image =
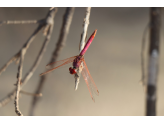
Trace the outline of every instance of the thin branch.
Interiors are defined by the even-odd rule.
[[[15,89],[11,92],[5,97],[1,100],[0,101],[0,107],[2,107],[9,103],[10,101],[14,99],[16,93]]]
[[[23,116],[23,115],[19,109],[19,101],[18,103],[19,99],[20,85],[22,78],[22,74],[23,66],[24,56],[26,52],[25,48],[24,47],[21,51],[20,62],[18,68],[17,81],[16,86],[16,90],[15,103],[14,102],[15,106],[15,111],[18,116]]]
[[[22,81],[22,83],[20,89],[24,86],[31,77],[38,66],[42,58],[48,44],[50,39],[53,28],[53,21],[52,21],[51,22],[49,17],[51,16],[52,20],[53,20],[53,18],[54,18],[57,11],[57,8],[52,9],[54,10],[50,10],[46,18],[44,23],[47,23],[46,25],[50,24],[51,25],[49,29],[48,30],[48,35],[47,35],[45,40],[39,53],[33,65],[30,70],[25,76]],[[5,105],[13,99],[15,95],[15,88],[14,91],[11,92],[7,97],[3,98],[0,102],[0,107],[4,106]],[[40,28],[43,26],[39,25]],[[49,21],[51,23],[48,23]]]
[[[57,10],[57,8],[53,8],[55,9],[49,11],[52,11],[48,14],[46,23],[47,23],[45,27],[49,27],[47,31],[47,35],[45,40],[40,51],[38,56],[37,57],[35,62],[34,63],[34,64],[31,69],[26,75],[25,78],[24,77],[22,84],[23,82],[22,86],[24,86],[31,77],[32,76],[34,71],[35,71],[39,64],[42,58],[48,44],[50,40],[53,29],[54,22],[53,21],[54,18],[56,14]]]
[[[32,93],[21,90],[20,93],[21,93],[32,96],[41,97],[42,95],[42,93]]]
[[[146,42],[146,32],[147,34],[149,27],[150,29],[150,23],[148,23],[148,24],[145,28],[144,32],[143,33],[142,39],[141,52],[141,80],[140,81],[145,88],[146,83],[146,79],[145,70],[145,61],[146,63],[144,53],[145,53],[146,45],[145,46]]]
[[[81,37],[79,51],[80,49],[80,53],[82,51],[85,45],[85,40],[87,35],[87,31],[89,23],[89,19],[90,15],[91,7],[87,7],[86,10],[86,14],[84,19],[83,26],[84,27],[83,30]],[[80,79],[80,75],[82,74],[80,74],[82,70],[83,69],[80,69],[84,67],[80,67],[77,69],[77,73],[74,75],[75,79],[75,90],[79,89],[78,88],[78,86]]]
[[[0,26],[3,24],[33,24],[40,23],[40,21],[36,20],[17,20],[11,21],[13,20],[8,20],[6,21],[0,21]]]
[[[50,63],[53,62],[55,62],[57,59],[66,41],[67,36],[69,32],[70,24],[71,26],[72,18],[74,13],[74,9],[76,8],[73,7],[69,8],[69,6],[66,10],[65,14],[64,14],[62,27],[60,33],[60,35],[58,41],[56,45],[56,47],[52,55],[52,58],[50,59]],[[40,82],[39,80],[38,86],[35,93],[40,93],[42,91],[44,83],[45,83],[46,79],[48,76],[49,75],[45,75],[40,77]],[[37,103],[38,102],[38,98],[36,97],[34,97],[32,101],[32,103],[29,115],[34,115],[34,111]],[[54,65],[50,66],[53,67],[54,67]]]
[[[21,50],[24,49],[25,51],[26,53],[26,51],[29,47],[32,42],[36,36],[37,33],[41,30],[44,25],[42,24],[40,24],[34,32],[27,41],[18,53],[13,56],[0,70],[0,76],[2,72],[6,70],[6,69],[11,63],[19,58],[20,58]]]
[[[46,23],[45,31],[44,29],[44,34],[45,36],[48,29],[49,29],[49,25],[47,24],[52,24],[53,22],[53,20],[51,18],[55,16],[53,12],[55,11],[52,11],[58,8],[50,8],[50,9],[45,19],[43,19],[36,22],[39,22],[39,26],[38,27],[34,32],[32,35],[28,40],[24,46],[28,47],[25,49],[27,50],[30,44],[31,44],[35,37],[37,33],[41,30],[43,26],[45,26]],[[6,70],[6,69],[13,61],[17,60],[20,56],[21,49],[17,54],[12,57],[0,70],[0,76],[2,72]]]
[[[161,17],[161,8],[157,7],[152,7],[150,10],[150,22],[151,26],[150,31],[150,38],[149,51],[148,68],[148,72],[147,89],[146,107],[146,115],[149,116],[155,116],[156,114],[156,94],[157,88],[156,90],[157,84],[158,69],[159,55],[159,51],[160,39],[160,35]]]

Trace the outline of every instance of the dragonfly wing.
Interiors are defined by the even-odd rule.
[[[62,60],[51,63],[45,66],[48,66],[54,64],[56,67],[49,70],[39,75],[41,76],[50,72],[62,66],[70,63],[74,61],[74,59],[78,56],[73,56],[75,57],[72,57]]]
[[[54,64],[56,66],[58,66],[64,63],[69,60],[73,60],[78,56],[74,56],[63,60],[58,61],[47,64],[46,67],[49,66],[53,65]]]
[[[85,81],[89,90],[91,97],[93,100],[94,102],[93,92],[97,95],[99,95],[99,91],[98,90],[95,83],[94,83],[93,79],[90,74],[86,64],[84,59],[83,61],[83,67],[82,74]]]

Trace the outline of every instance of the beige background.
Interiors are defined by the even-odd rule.
[[[43,91],[43,96],[37,106],[36,109],[35,115],[64,115],[68,116],[73,115],[105,115],[109,116],[114,115],[145,115],[145,94],[142,86],[138,83],[141,77],[140,58],[142,34],[149,20],[149,8],[91,8],[90,23],[88,30],[88,37],[96,29],[98,29],[97,35],[85,55],[85,59],[90,72],[99,90],[100,94],[99,96],[95,96],[96,101],[95,103],[91,100],[89,92],[83,78],[82,77],[77,91],[74,91],[74,77],[70,75],[68,70],[69,66],[56,70],[50,74],[49,78],[46,82]],[[0,68],[16,53],[17,53],[37,26],[36,24],[31,24],[29,25],[4,25],[0,26]],[[76,8],[75,11],[66,44],[59,57],[58,61],[78,54],[79,53],[78,49],[81,33],[83,29],[82,26],[83,20],[85,13],[85,8]],[[58,39],[64,13],[66,8],[59,8],[55,18],[55,22],[53,34],[47,50],[42,61],[32,77],[24,88],[23,90],[30,92],[34,92],[39,79],[39,74],[45,71],[45,66],[50,59]],[[0,8],[0,20],[26,20],[41,19],[45,17],[49,8]],[[0,99],[6,96],[13,89],[16,82],[17,66],[13,62],[0,77]],[[157,115],[164,115],[164,75],[164,59],[163,55],[164,51],[163,39],[162,35],[164,29],[162,24],[161,42],[160,65],[157,93],[158,94],[157,107]],[[38,34],[35,41],[31,45],[26,54],[23,71],[23,76],[29,70],[35,59],[39,51],[44,39],[42,32]],[[20,110],[24,115],[28,115],[32,99],[31,96],[23,95],[20,99]],[[14,111],[14,103],[12,101],[4,107],[0,108],[0,115],[16,115]]]

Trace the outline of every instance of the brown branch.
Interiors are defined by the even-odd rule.
[[[87,35],[87,31],[89,23],[89,19],[90,15],[91,7],[87,7],[86,9],[86,13],[83,24],[84,29],[83,27],[83,33],[82,31],[81,37],[79,51],[81,52],[83,49],[85,45],[85,40]],[[75,78],[75,90],[79,89],[78,88],[78,85],[80,81],[80,77],[82,69],[81,68],[84,68],[82,67],[81,66],[80,69],[78,67],[77,72],[74,76]]]
[[[63,18],[63,22],[62,27],[60,33],[60,35],[58,41],[56,45],[56,47],[52,55],[52,58],[50,59],[50,63],[53,62],[55,62],[57,59],[66,41],[67,36],[69,32],[69,30],[71,23],[74,12],[74,8],[72,6],[71,8],[67,8],[65,14]],[[40,93],[42,91],[44,83],[45,83],[46,79],[48,76],[49,75],[45,75],[40,77],[40,82],[39,80],[38,86],[35,93]],[[29,115],[34,115],[34,111],[39,98],[35,97],[34,96],[32,102]],[[54,65],[51,65],[51,67],[54,67]]]
[[[47,35],[45,40],[39,53],[39,54],[36,59],[34,63],[34,64],[30,70],[25,76],[22,81],[21,88],[24,86],[31,77],[32,76],[34,71],[35,71],[41,60],[48,44],[50,39],[53,28],[53,18],[54,18],[57,11],[57,8],[53,8],[55,9],[50,10],[46,18],[44,23],[46,23],[43,25],[39,25],[40,29],[42,26],[45,26],[45,24],[47,25],[49,24],[50,26],[47,33],[49,34]],[[3,98],[0,102],[0,107],[4,106],[5,105],[13,99],[15,95],[15,88],[14,91],[11,92],[7,97]],[[51,15],[52,21],[50,18]]]

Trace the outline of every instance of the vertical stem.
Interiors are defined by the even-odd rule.
[[[152,7],[150,10],[150,26],[151,24],[150,33],[150,41],[149,52],[148,69],[148,74],[147,89],[147,93],[146,110],[146,115],[149,116],[155,116],[156,114],[156,98],[157,100],[156,93],[157,81],[158,69],[159,51],[160,32],[161,8],[157,7],[156,7]]]
[[[81,35],[81,38],[79,47],[79,51],[80,53],[83,49],[85,45],[85,40],[87,36],[87,32],[88,28],[90,15],[91,9],[91,7],[86,7],[86,12],[83,24],[83,31]],[[78,67],[77,72],[74,76],[75,78],[75,90],[79,89],[78,88],[78,85],[80,81],[80,77],[82,69],[79,69]],[[80,68],[82,68],[81,66]]]
[[[89,23],[90,14],[91,10],[91,7],[87,7],[86,10],[86,14],[84,19],[83,26],[84,28],[83,29],[82,36],[80,42],[80,46],[79,51],[80,53],[83,49],[85,45],[85,41],[87,34],[88,27]]]

